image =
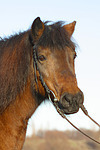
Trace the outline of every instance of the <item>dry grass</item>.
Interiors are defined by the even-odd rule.
[[[46,131],[45,133],[41,131],[36,135],[32,135],[32,137],[31,138],[27,138],[25,142],[23,150],[100,150],[100,145],[97,144],[93,142],[87,138],[85,137],[77,131],[68,131],[64,132],[58,131]],[[98,140],[99,140],[100,133],[95,131],[88,130],[84,130],[85,132],[86,133],[95,138]]]

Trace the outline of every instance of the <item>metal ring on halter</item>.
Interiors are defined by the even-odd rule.
[[[57,102],[58,100],[55,95],[53,91],[51,89],[50,92],[48,95],[49,100],[53,102]]]

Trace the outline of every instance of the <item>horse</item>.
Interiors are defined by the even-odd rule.
[[[70,114],[77,113],[79,109],[80,104],[82,104],[84,100],[83,92],[78,88],[77,82],[74,63],[75,63],[75,59],[77,55],[75,49],[76,48],[75,44],[72,40],[72,35],[75,29],[76,21],[71,23],[67,24],[61,21],[52,23],[48,22],[42,22],[39,16],[33,22],[30,29],[28,30],[0,40],[0,150],[21,150],[23,146],[25,139],[26,132],[29,118],[30,118],[37,108],[44,100],[49,98],[53,101],[57,101],[57,105],[64,113],[68,115]]]

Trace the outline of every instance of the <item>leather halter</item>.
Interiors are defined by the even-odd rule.
[[[51,100],[53,102],[57,102],[58,101],[53,91],[50,90],[44,81],[38,66],[38,57],[36,53],[36,48],[37,50],[36,45],[34,45],[33,47],[33,51],[34,65],[34,74],[36,83],[38,88],[39,88],[38,85],[37,77],[36,72],[37,70],[39,73],[39,78],[43,87],[44,87],[45,91],[48,96],[49,100]]]

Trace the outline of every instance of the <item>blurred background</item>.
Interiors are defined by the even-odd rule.
[[[0,37],[4,38],[5,37],[15,33],[22,32],[30,28],[32,23],[36,17],[40,17],[42,21],[59,21],[64,20],[67,24],[75,20],[77,22],[75,30],[73,37],[77,45],[77,57],[75,61],[75,66],[78,85],[84,94],[84,103],[90,115],[100,124],[100,0],[90,1],[92,0],[60,0],[62,1],[56,0],[19,0],[15,1],[11,0],[7,1],[8,0],[0,0]],[[39,107],[33,115],[29,122],[27,133],[27,136],[31,136],[33,133],[37,134],[39,130],[60,130],[58,131],[72,130],[73,128],[69,123],[60,117],[51,103],[44,101]],[[80,111],[76,114],[67,117],[77,126],[81,128],[96,130],[99,129]]]

